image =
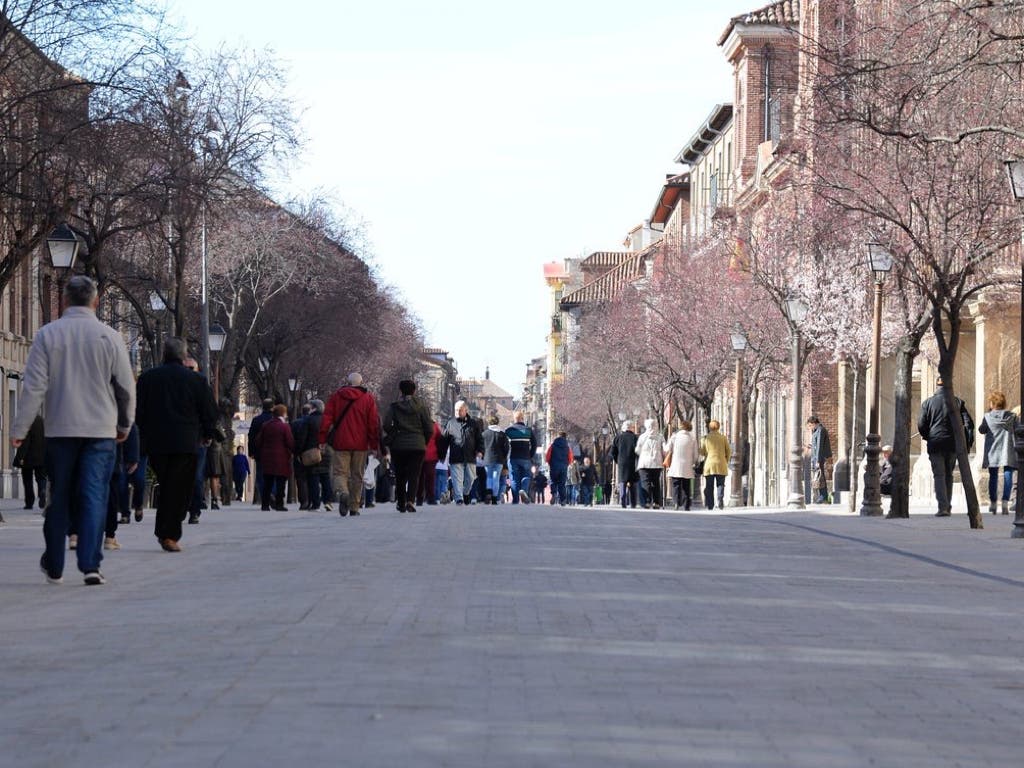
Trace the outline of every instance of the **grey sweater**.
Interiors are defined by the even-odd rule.
[[[119,432],[126,433],[130,430],[135,412],[135,380],[124,341],[119,333],[99,320],[90,308],[74,306],[66,309],[61,318],[42,327],[36,334],[27,360],[22,393],[10,436],[23,440],[36,416],[42,409],[47,437],[115,438]]]

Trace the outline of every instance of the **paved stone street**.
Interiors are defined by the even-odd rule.
[[[1017,765],[1022,761],[1024,543],[1009,539],[1010,517],[986,517],[987,530],[971,533],[962,514],[941,521],[924,515],[900,522],[821,514],[687,514],[525,507],[427,507],[411,516],[380,506],[353,520],[326,513],[265,513],[235,504],[186,527],[182,555],[160,552],[152,533],[152,517],[120,529],[123,550],[106,554],[106,587],[84,587],[72,561],[63,586],[47,586],[38,568],[41,518],[6,500],[0,536],[0,765],[7,766],[464,766],[888,766],[911,767]]]

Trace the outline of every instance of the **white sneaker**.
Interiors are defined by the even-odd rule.
[[[71,550],[77,550],[77,542],[78,536],[73,534],[68,536],[68,548]]]
[[[106,550],[117,550],[121,549],[121,546],[115,537],[105,537],[103,547]]]
[[[85,574],[84,577],[84,583],[89,586],[94,586],[107,584],[103,575],[98,571],[93,571]]]

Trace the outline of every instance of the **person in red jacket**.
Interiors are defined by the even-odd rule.
[[[284,493],[288,477],[291,475],[294,449],[294,438],[290,427],[287,423],[287,408],[282,404],[277,404],[272,411],[274,418],[264,424],[257,437],[260,460],[263,467],[263,487],[261,491],[262,510],[268,511],[273,497],[273,508],[278,511],[287,511],[284,501]]]
[[[426,450],[421,471],[420,485],[417,494],[416,504],[421,505],[425,502],[430,505],[437,505],[436,490],[436,466],[439,460],[438,449],[439,441],[442,436],[441,430],[436,420],[433,424],[433,433],[426,445]]]
[[[328,400],[320,426],[319,443],[323,451],[329,434],[333,428],[333,436],[330,445],[334,452],[331,466],[332,484],[339,498],[339,514],[343,517],[347,515],[357,516],[362,495],[363,479],[368,454],[380,452],[380,419],[375,399],[363,385],[363,377],[358,373],[351,373],[347,379],[347,384],[336,391]]]

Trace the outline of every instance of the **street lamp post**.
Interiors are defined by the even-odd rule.
[[[793,380],[792,416],[791,420],[792,442],[789,465],[790,483],[790,492],[787,507],[793,509],[804,509],[806,505],[803,484],[803,449],[801,435],[802,402],[801,397],[801,339],[799,327],[806,318],[808,307],[804,300],[792,293],[785,301],[784,307],[791,331]]]
[[[1024,425],[1020,419],[1024,419],[1024,407],[1018,419],[1015,433],[1015,444],[1017,463],[1016,493],[1014,526],[1011,534],[1012,538],[1024,538],[1024,488],[1021,480],[1024,475]],[[1024,160],[1012,160],[1005,162],[1013,195],[1018,202],[1024,201]],[[1022,239],[1021,284],[1021,294],[1020,343],[1024,347],[1024,239]],[[1020,403],[1024,406],[1024,350],[1019,356],[1019,373]]]
[[[881,439],[879,421],[880,394],[881,330],[883,290],[884,283],[893,265],[893,258],[887,247],[879,243],[867,243],[868,265],[874,277],[874,300],[872,352],[869,383],[870,396],[865,451],[864,489],[862,504],[860,511],[860,516],[879,516],[883,513],[881,497],[879,460]]]
[[[296,409],[295,397],[300,383],[300,379],[297,373],[290,373],[288,379],[288,388],[291,394],[290,399],[290,411],[292,415],[294,419],[294,412]]]
[[[227,334],[224,328],[220,324],[216,324],[210,327],[208,337],[208,345],[210,352],[218,353],[222,351],[226,341]],[[220,399],[219,382],[219,364],[220,360],[218,356],[217,364],[214,368],[213,373],[213,383],[215,398],[219,408]]]
[[[63,289],[66,278],[73,266],[80,249],[80,241],[78,237],[68,224],[62,222],[52,232],[46,241],[51,264],[57,273],[58,299],[58,315],[62,314],[64,309]]]
[[[161,319],[163,313],[166,309],[166,304],[158,291],[155,290],[150,292],[149,299],[150,306],[155,315],[154,325],[155,329],[154,341],[153,364],[154,366],[158,365],[162,357]]]
[[[730,481],[730,507],[743,507],[742,477],[743,453],[742,430],[743,410],[742,403],[743,381],[743,354],[747,346],[747,339],[740,324],[738,322],[731,336],[732,348],[736,354],[735,367],[735,382],[732,425],[733,439],[733,448],[729,463]]]

